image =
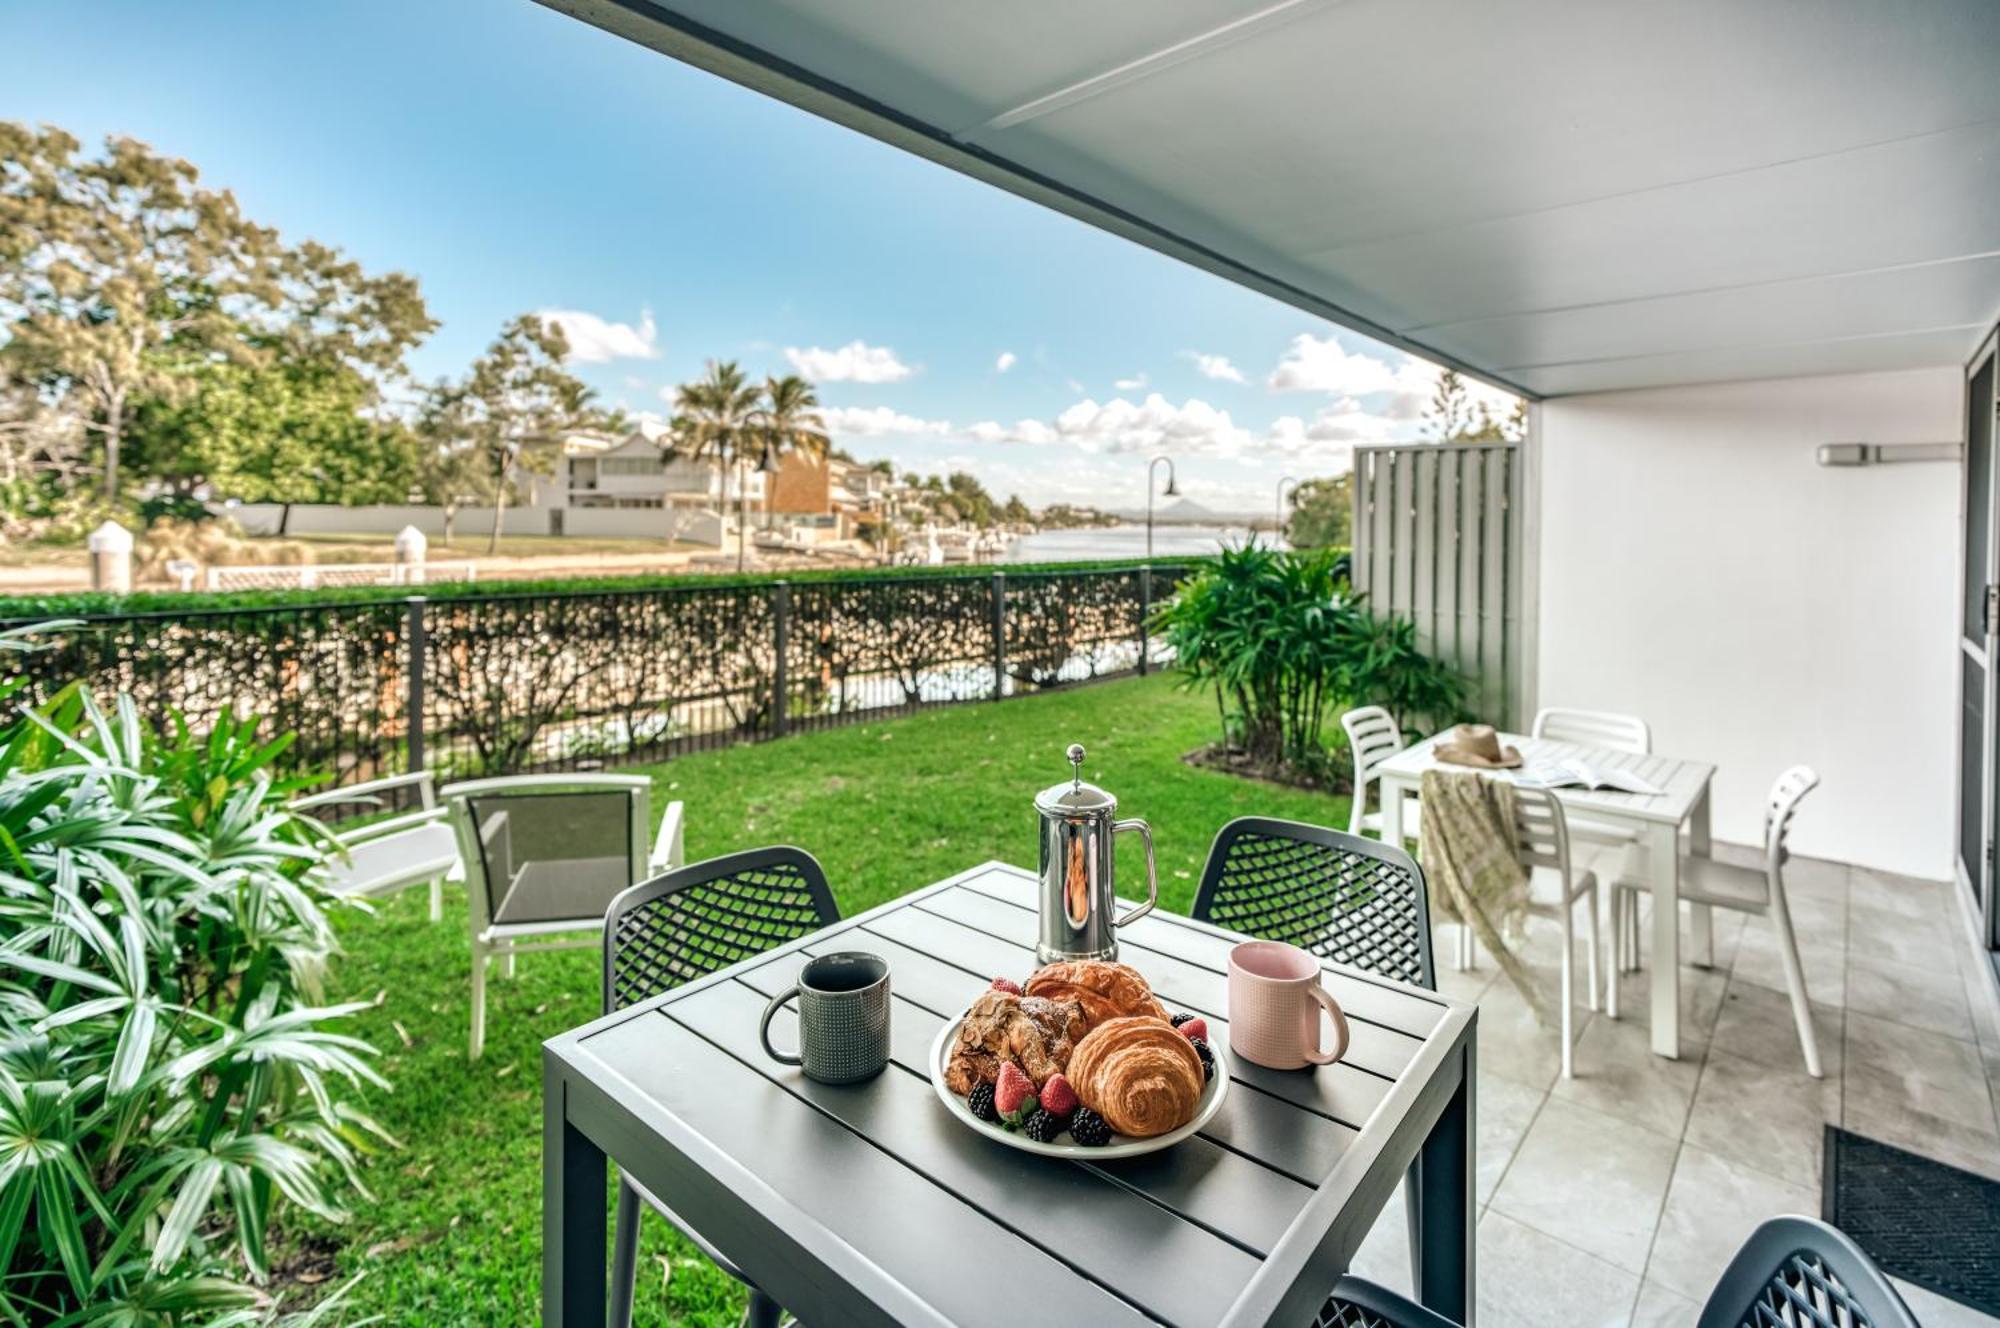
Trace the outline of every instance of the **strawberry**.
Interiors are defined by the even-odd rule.
[[[1017,1063],[1008,1061],[1002,1063],[995,1087],[995,1107],[1003,1122],[1010,1125],[1017,1124],[1040,1105],[1033,1084]]]
[[[1058,1120],[1066,1120],[1072,1115],[1079,1103],[1075,1092],[1063,1074],[1057,1073],[1047,1080],[1040,1092],[1039,1098],[1042,1109]]]
[[[1018,996],[1024,995],[1023,988],[1017,983],[1010,979],[1003,977],[996,977],[991,984],[991,990],[999,991]]]
[[[1198,1039],[1206,1040],[1209,1035],[1204,1019],[1197,1017],[1182,1022],[1178,1027],[1180,1032],[1191,1040]]]

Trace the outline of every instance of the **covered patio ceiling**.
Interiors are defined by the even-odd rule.
[[[1962,363],[2000,310],[2000,6],[1993,0],[1691,0],[1640,5],[1571,0],[1023,0],[974,5],[923,0],[542,0],[562,11],[1254,287],[1308,311],[1534,396],[1680,383]]]

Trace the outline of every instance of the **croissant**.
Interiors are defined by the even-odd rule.
[[[1092,1028],[1108,1020],[1124,1016],[1151,1016],[1165,1021],[1168,1012],[1153,995],[1145,979],[1134,969],[1126,965],[1102,961],[1069,961],[1049,964],[1038,970],[1027,982],[1025,990],[1028,995],[1078,1002]]]
[[[1067,1076],[1080,1102],[1098,1113],[1119,1134],[1134,1138],[1152,1137],[1176,1129],[1193,1118],[1206,1082],[1202,1064],[1191,1042],[1165,1020],[1136,1016],[1114,1018],[1096,1027],[1078,1043],[1070,1059]]]
[[[1066,1066],[1075,1042],[1088,1031],[1084,1015],[1077,1003],[987,991],[972,1005],[961,1023],[946,1077],[947,1088],[961,1096],[967,1094],[977,1082],[995,1082],[1002,1060],[1012,1060],[1026,1072],[1038,1088]]]

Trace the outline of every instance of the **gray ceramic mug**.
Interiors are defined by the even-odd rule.
[[[853,1083],[877,1075],[888,1063],[890,1044],[890,1001],[889,966],[883,958],[863,952],[843,952],[814,957],[801,968],[797,983],[768,1002],[760,1027],[760,1039],[767,1054],[782,1064],[801,1066],[807,1077],[829,1084]],[[797,998],[800,1051],[796,1054],[781,1051],[771,1042],[770,1027],[783,1005]]]

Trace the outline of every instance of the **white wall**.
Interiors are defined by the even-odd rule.
[[[1655,751],[1715,761],[1715,837],[1750,844],[1761,839],[1761,800],[1778,771],[1797,761],[1815,766],[1823,783],[1799,812],[1793,850],[1934,879],[1950,879],[1953,839],[1959,466],[1935,463],[1825,470],[1813,461],[1819,443],[1936,441],[1961,437],[1962,373],[1947,368],[1600,394],[1547,401],[1541,406],[1538,702],[1634,712],[1653,724]]]
[[[429,535],[442,536],[444,526],[443,508],[424,505],[345,506],[326,504],[294,504],[286,526],[288,534],[395,534],[410,524]],[[276,535],[283,513],[283,505],[244,503],[224,511],[250,535]],[[547,508],[508,506],[503,525],[505,535],[547,535],[550,527]],[[455,517],[454,532],[457,536],[490,535],[495,513],[491,507],[462,507]]]

